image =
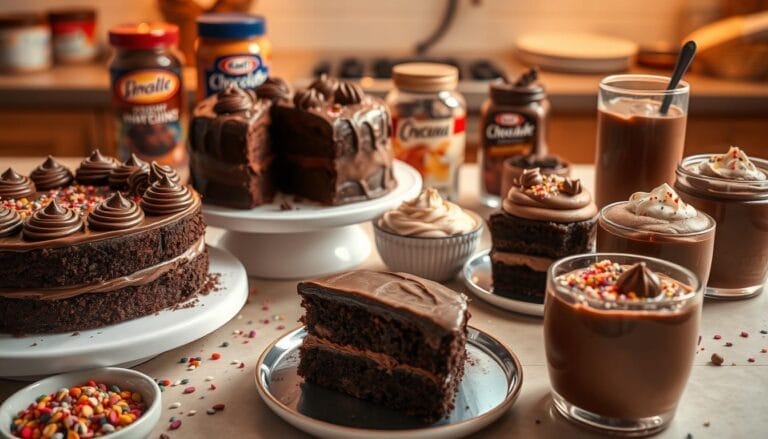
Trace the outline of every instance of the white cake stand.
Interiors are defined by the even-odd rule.
[[[221,327],[237,314],[245,303],[248,296],[248,280],[244,267],[235,257],[223,250],[209,247],[211,273],[220,273],[219,290],[197,297],[197,302],[192,306],[164,310],[156,314],[105,327],[85,331],[17,337],[7,334],[0,334],[0,377],[23,380],[33,380],[41,376],[99,367],[118,365],[128,367],[141,363],[161,353],[197,340]]]
[[[226,229],[217,245],[227,249],[243,262],[249,275],[261,278],[282,279],[295,279],[342,271],[358,265],[366,259],[371,251],[371,242],[359,223],[371,220],[386,211],[399,205],[402,201],[416,197],[421,190],[422,180],[418,171],[403,162],[395,161],[393,169],[397,187],[383,197],[367,201],[330,207],[310,202],[292,203],[293,210],[282,210],[280,206],[281,194],[273,203],[248,210],[236,209],[204,204],[203,212],[208,225]]]

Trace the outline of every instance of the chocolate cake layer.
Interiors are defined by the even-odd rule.
[[[195,208],[179,215],[175,221],[166,222],[161,225],[111,233],[92,234],[89,241],[84,233],[83,240],[69,245],[54,245],[44,240],[40,245],[26,244],[16,239],[17,245],[0,245],[0,297],[3,289],[34,288],[46,288],[97,282],[128,275],[139,270],[152,266],[179,255],[188,249],[204,235],[205,226],[198,201]]]
[[[207,276],[209,262],[207,250],[192,260],[169,271],[159,278],[146,284],[127,287],[104,293],[94,292],[60,300],[15,299],[0,297],[0,332],[7,332],[16,334],[61,332],[100,327],[151,314],[185,301],[197,294]]]
[[[558,259],[567,256],[587,252],[592,250],[591,246],[594,241],[596,218],[572,223],[562,223],[532,220],[518,217],[502,212],[496,212],[490,216],[489,222],[492,238],[492,248],[497,251],[526,254],[554,259]]]
[[[546,271],[536,271],[525,265],[510,265],[493,261],[492,267],[493,293],[501,296],[532,303],[537,303],[541,304],[544,302],[546,283]]]

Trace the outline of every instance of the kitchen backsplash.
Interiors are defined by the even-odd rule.
[[[716,2],[709,0],[556,0],[534,1],[493,0],[460,0],[458,14],[454,26],[444,40],[436,47],[436,51],[501,50],[510,48],[517,35],[534,31],[561,30],[578,31],[587,30],[625,37],[641,42],[665,40],[675,41],[681,37],[681,28],[695,24],[698,14],[707,14]],[[415,42],[430,34],[439,21],[446,1],[440,0],[254,0],[254,11],[268,16],[268,31],[276,50],[353,50],[403,52],[410,50]],[[91,0],[0,0],[0,11],[39,10],[71,6],[92,6],[98,10],[101,36],[109,26],[122,22],[161,19],[156,0],[107,1]],[[213,0],[197,0],[202,4],[210,4]]]

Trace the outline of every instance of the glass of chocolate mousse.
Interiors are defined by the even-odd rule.
[[[595,199],[597,206],[601,208],[611,203],[626,200],[632,193],[654,187],[674,180],[676,166],[682,158],[684,146],[688,106],[689,86],[684,80],[674,90],[666,90],[670,78],[662,76],[644,75],[612,75],[603,79],[599,85],[598,106],[598,126],[596,156],[596,174]],[[672,101],[666,114],[660,114],[662,101],[667,97]]]
[[[711,217],[681,200],[673,188],[665,183],[649,192],[637,192],[630,196],[629,200],[610,204],[601,210],[598,222],[597,239],[597,251],[635,254],[659,258],[676,263],[693,271],[703,281],[708,280],[714,247],[716,223]]]
[[[614,433],[630,435],[652,434],[665,428],[673,417],[691,371],[698,340],[703,292],[703,288],[698,276],[688,269],[664,260],[635,255],[612,253],[598,253],[572,256],[555,262],[548,271],[544,315],[544,330],[546,354],[554,406],[568,420]]]
[[[717,223],[712,264],[707,286],[706,296],[717,298],[745,298],[755,296],[761,292],[768,276],[768,160],[749,157],[737,147],[732,147],[725,154],[697,155],[685,158],[678,167],[675,187],[684,201],[713,217]]]

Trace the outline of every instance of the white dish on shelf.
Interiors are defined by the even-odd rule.
[[[248,280],[244,267],[234,256],[221,249],[208,247],[210,258],[210,273],[220,273],[218,291],[196,296],[194,305],[186,308],[183,304],[171,309],[166,309],[154,314],[105,327],[75,332],[30,335],[19,337],[8,334],[0,334],[0,377],[23,380],[31,380],[41,376],[92,368],[119,365],[127,367],[141,363],[159,354],[194,341],[220,328],[240,311],[248,296]]]
[[[528,302],[517,300],[492,293],[492,276],[490,254],[488,250],[485,250],[476,254],[467,261],[461,271],[461,276],[466,286],[474,295],[482,300],[500,308],[510,311],[533,316],[543,317],[544,311],[544,305],[542,304]]]
[[[523,35],[517,39],[515,44],[518,57],[528,65],[537,65],[546,70],[580,73],[603,73],[621,71],[628,69],[638,50],[638,46],[635,42],[626,39],[590,33],[578,32],[541,32]]]

